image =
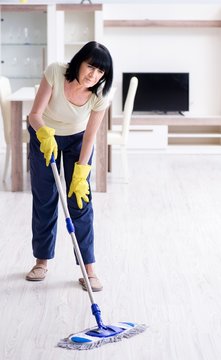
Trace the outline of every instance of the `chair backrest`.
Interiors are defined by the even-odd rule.
[[[34,86],[35,90],[35,95],[36,95],[40,86],[40,84],[37,84]]]
[[[122,138],[123,136],[124,143],[126,143],[128,138],[129,130],[130,123],[133,110],[134,102],[135,97],[138,85],[138,81],[137,77],[132,77],[130,81],[127,95],[124,106],[123,115]]]
[[[9,79],[3,76],[0,76],[0,106],[2,115],[4,135],[6,144],[10,144],[11,121],[11,103],[7,98],[11,93],[11,87]]]

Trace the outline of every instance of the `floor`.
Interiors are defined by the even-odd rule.
[[[60,210],[56,256],[50,263],[47,279],[41,283],[32,283],[24,280],[25,274],[33,264],[31,248],[31,199],[29,179],[26,179],[25,191],[21,193],[10,193],[10,186],[0,186],[0,226],[1,230],[0,253],[0,304],[1,314],[0,337],[0,360],[123,360],[220,360],[221,356],[221,221],[221,155],[195,155],[129,154],[130,184],[124,184],[121,178],[121,166],[118,160],[119,156],[115,153],[113,161],[113,172],[108,178],[108,193],[93,193],[95,216],[96,250],[97,261],[96,270],[104,285],[104,290],[94,296],[101,309],[104,323],[120,321],[134,321],[147,324],[148,328],[145,333],[120,342],[106,345],[96,350],[84,351],[67,350],[56,347],[57,341],[70,334],[95,325],[94,319],[91,314],[88,296],[79,286],[77,280],[80,275],[79,268],[75,265],[71,241],[67,233],[62,212]]]

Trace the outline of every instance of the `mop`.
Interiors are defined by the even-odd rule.
[[[119,322],[108,325],[104,325],[101,316],[101,312],[99,307],[94,300],[92,290],[83,261],[77,240],[75,234],[75,229],[68,210],[60,178],[53,154],[50,162],[59,195],[64,212],[67,230],[71,236],[76,255],[79,263],[91,303],[91,310],[96,320],[97,326],[82,331],[71,335],[59,341],[57,345],[63,348],[81,350],[87,350],[100,347],[105,344],[119,341],[125,338],[129,338],[146,330],[146,324],[139,324],[132,322]]]

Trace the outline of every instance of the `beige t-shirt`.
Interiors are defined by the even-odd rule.
[[[75,134],[81,132],[85,130],[88,122],[91,111],[101,111],[107,108],[108,102],[108,96],[103,97],[101,91],[98,92],[98,96],[92,94],[88,101],[84,105],[80,106],[75,105],[68,101],[65,96],[64,91],[64,83],[65,79],[64,75],[67,68],[67,64],[57,63],[51,63],[46,69],[44,73],[46,79],[52,88],[52,95],[50,100],[43,114],[43,119],[46,125],[55,129],[56,135],[70,135]]]

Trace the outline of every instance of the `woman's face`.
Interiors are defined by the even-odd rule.
[[[79,83],[87,88],[93,87],[103,76],[104,75],[104,71],[100,70],[101,69],[95,67],[84,61],[81,65],[79,71]]]

